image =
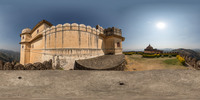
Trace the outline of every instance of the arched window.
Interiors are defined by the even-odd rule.
[[[21,38],[24,39],[24,36]]]
[[[39,29],[38,28],[37,33],[39,33]]]
[[[24,46],[21,47],[24,48]]]

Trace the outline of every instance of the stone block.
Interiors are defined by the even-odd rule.
[[[9,62],[6,62],[4,65],[4,70],[12,70],[13,69],[13,65]]]

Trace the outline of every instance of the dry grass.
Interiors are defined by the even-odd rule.
[[[142,58],[142,55],[126,55],[125,57],[127,61],[126,70],[127,71],[136,71],[151,70],[167,69],[191,69],[191,68],[181,65],[176,58],[177,57],[167,58],[169,57],[159,58]]]

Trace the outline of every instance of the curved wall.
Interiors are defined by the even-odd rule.
[[[37,33],[43,35],[42,37],[32,42],[31,41],[31,45],[30,56],[31,56],[30,61],[31,63],[35,62],[39,62],[51,59],[53,60],[53,64],[54,66],[59,65],[65,69],[67,70],[69,69],[73,69],[75,60],[81,59],[90,58],[102,55],[104,55],[104,38],[99,35],[104,33],[102,32],[105,30],[101,27],[99,30],[90,26],[86,26],[83,24],[79,25],[75,23],[71,24],[67,23],[63,25],[59,24],[56,26],[54,26],[47,28],[40,33]]]

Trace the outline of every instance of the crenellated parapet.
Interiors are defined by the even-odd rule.
[[[94,28],[96,27],[92,27],[88,25],[87,26],[83,24],[71,23],[73,24],[67,23],[63,24],[64,25],[60,24],[59,24],[55,26],[50,26],[52,27],[46,28],[43,32],[44,35],[46,32],[46,35],[49,34],[62,31],[79,31],[86,32],[97,35],[102,34],[104,34],[104,30],[103,27],[102,27],[98,25],[97,26],[99,27]]]
[[[104,30],[104,33],[107,35],[105,36],[115,35],[122,36],[122,32],[121,29],[120,29],[113,27],[112,28],[108,28]]]
[[[21,39],[21,42],[26,42],[30,40],[31,38],[31,34],[30,36],[31,29],[30,28],[27,28],[23,29],[20,35]]]

